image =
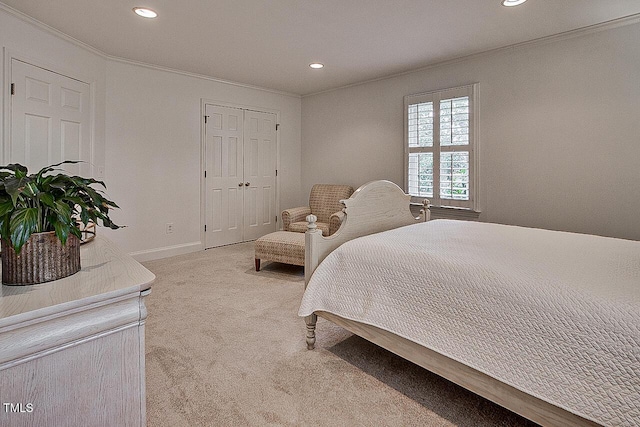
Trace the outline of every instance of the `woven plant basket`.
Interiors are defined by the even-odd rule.
[[[15,251],[9,242],[3,239],[1,243],[2,261],[2,283],[6,285],[29,285],[47,282],[63,278],[72,275],[80,270],[80,241],[75,235],[69,235],[66,245],[62,244],[53,231],[32,234],[23,247],[19,255]]]

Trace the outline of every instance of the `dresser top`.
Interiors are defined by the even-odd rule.
[[[96,236],[93,240],[81,246],[81,270],[75,274],[62,279],[37,285],[17,286],[2,285],[0,295],[0,328],[10,325],[53,314],[63,311],[67,311],[149,289],[156,276],[116,246],[113,242],[102,236]]]

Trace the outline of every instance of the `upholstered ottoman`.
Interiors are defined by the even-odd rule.
[[[305,234],[297,232],[277,231],[258,238],[255,242],[255,265],[256,271],[260,271],[260,259],[295,265],[304,266],[305,262]]]

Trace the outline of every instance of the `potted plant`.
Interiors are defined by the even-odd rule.
[[[54,280],[71,275],[80,270],[80,253],[81,223],[85,226],[91,221],[115,229],[120,228],[109,219],[109,209],[118,207],[115,203],[107,199],[100,190],[90,187],[96,183],[106,189],[104,182],[93,179],[67,175],[55,167],[65,164],[80,163],[76,161],[66,161],[43,168],[35,174],[29,175],[26,167],[19,164],[0,166],[0,227],[2,266],[2,283],[14,285],[36,284]]]

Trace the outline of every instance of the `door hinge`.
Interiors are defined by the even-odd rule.
[[[204,174],[205,179],[207,176],[207,172],[205,169]]]
[[[206,233],[207,229],[207,225],[204,225],[204,230]]]
[[[11,95],[15,95],[15,83],[11,83],[10,87]]]
[[[278,171],[276,168],[275,172],[275,176],[278,176]]]
[[[276,215],[275,220],[276,224],[278,222],[278,218]]]
[[[279,129],[280,124],[276,124],[276,131],[280,130]]]
[[[204,118],[204,122],[206,125],[208,121],[208,117],[210,116],[205,115]]]

